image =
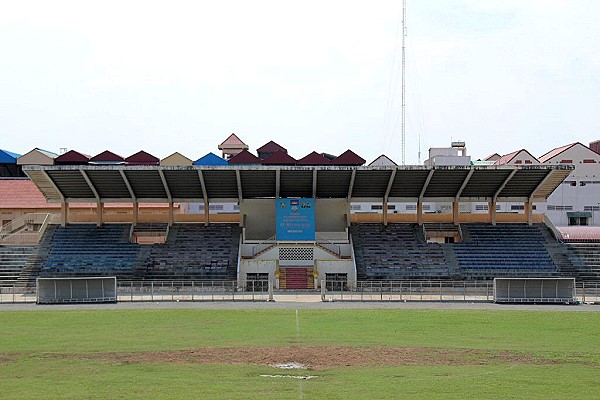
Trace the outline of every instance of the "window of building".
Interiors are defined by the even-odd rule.
[[[596,161],[592,159],[585,159],[584,158],[583,163],[596,163]]]
[[[513,211],[524,210],[525,208],[525,206],[523,205],[511,205],[511,210]],[[536,210],[536,205],[533,205],[532,208],[532,210]]]
[[[573,160],[571,159],[564,159],[559,162],[562,164],[573,164]]]
[[[547,205],[547,210],[550,211],[571,211],[573,210],[573,206],[569,206],[551,205]]]
[[[569,225],[572,226],[587,226],[588,224],[588,218],[586,217],[569,217]]]

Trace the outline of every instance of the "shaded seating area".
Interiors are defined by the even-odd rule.
[[[107,224],[100,227],[90,224],[79,224],[60,227],[46,232],[52,237],[45,238],[43,245],[47,254],[39,275],[45,277],[84,276],[116,276],[120,279],[130,279],[137,259],[140,246],[129,242],[131,224]]]
[[[177,224],[170,227],[167,239],[164,244],[152,244],[149,253],[135,276],[142,279],[165,280],[235,280],[237,276],[237,265],[240,231],[238,226],[234,224],[212,224],[208,226],[201,224]]]
[[[434,243],[426,243],[421,228],[415,224],[390,224],[386,226],[382,224],[353,224],[351,230],[357,268],[358,280],[384,280],[407,279],[446,279],[450,277],[450,271],[441,245]]]
[[[493,225],[489,224],[461,224],[464,237],[462,243],[451,245],[459,265],[461,274],[467,279],[492,279],[496,277],[549,277],[558,275],[556,267],[546,248],[547,240],[542,230],[547,228],[542,225],[512,224]]]

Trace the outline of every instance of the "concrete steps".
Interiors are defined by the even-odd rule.
[[[314,289],[313,267],[286,267],[280,269],[280,273],[279,288],[282,289]]]

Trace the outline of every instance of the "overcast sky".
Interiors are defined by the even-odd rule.
[[[108,149],[125,157],[143,149],[161,158],[178,151],[195,160],[210,151],[218,153],[217,146],[233,131],[254,150],[271,139],[279,143],[296,159],[313,150],[338,154],[350,148],[370,162],[383,152],[397,162],[401,162],[400,119],[401,1],[199,1],[195,2],[105,1],[0,1],[0,148],[22,154],[36,147],[58,152],[60,148],[74,149],[92,155]],[[429,147],[447,147],[451,140],[464,140],[473,159],[524,148],[539,156],[554,147],[577,141],[587,144],[600,138],[600,0],[469,0],[443,1],[407,0],[407,103],[406,164],[417,164],[419,145],[424,160]]]

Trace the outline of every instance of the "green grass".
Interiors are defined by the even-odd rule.
[[[378,310],[300,310],[297,326],[295,310],[162,310],[117,310],[0,312],[0,398],[144,398],[208,398],[212,399],[249,398],[266,399],[434,398],[596,398],[600,380],[600,313],[586,312]],[[178,363],[143,362],[129,363],[73,357],[73,354],[191,349],[203,347],[309,346],[341,345],[360,347],[429,347],[443,349],[475,349],[496,352],[508,351],[541,357],[553,361],[542,365],[513,362],[496,362],[483,365],[443,365],[340,367],[314,371],[281,371],[266,365],[241,365]],[[264,378],[260,374],[312,374],[320,377],[310,380]]]

